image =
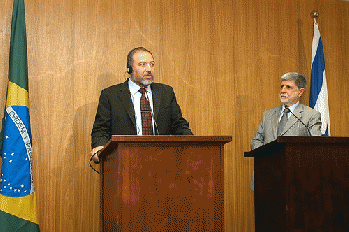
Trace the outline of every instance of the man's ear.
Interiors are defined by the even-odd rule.
[[[300,88],[299,91],[300,89],[299,96],[300,97],[301,97],[305,90],[305,88]]]

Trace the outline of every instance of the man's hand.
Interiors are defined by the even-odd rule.
[[[91,156],[93,161],[95,162],[99,162],[99,156],[98,158],[99,152],[105,147],[103,146],[100,146],[93,148],[91,152]]]

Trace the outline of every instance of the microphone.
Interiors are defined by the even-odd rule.
[[[152,120],[154,123],[154,133],[155,135],[159,135],[158,127],[153,113],[153,109],[151,107],[151,112]],[[145,95],[145,96],[149,103],[150,103],[150,101],[148,97],[148,93],[146,90]]]
[[[152,114],[152,117],[154,121],[154,127],[155,135],[159,135],[158,127],[154,117],[153,115],[153,111],[151,114]]]
[[[312,136],[312,135],[308,126],[298,117],[287,107],[289,106],[285,106],[285,111],[288,110],[288,112],[292,112],[290,113],[298,120],[296,121],[300,121],[304,126],[307,130],[310,136]],[[295,123],[290,127],[285,131],[285,132],[280,135],[281,136],[282,136],[288,132],[290,128],[292,128],[295,124]]]

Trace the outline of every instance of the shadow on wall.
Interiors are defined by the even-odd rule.
[[[91,169],[89,165],[91,146],[91,133],[98,104],[99,97],[101,90],[113,84],[119,83],[116,77],[111,74],[99,75],[96,98],[93,102],[80,106],[75,113],[73,123],[72,133],[68,139],[70,146],[68,146],[65,152],[69,160],[63,169],[65,170],[62,174],[64,179],[67,178],[71,179],[73,191],[68,191],[73,194],[72,198],[77,200],[73,203],[74,205],[73,210],[77,220],[75,225],[78,230],[83,231],[98,231],[99,216],[100,180],[100,175]],[[99,171],[99,165],[92,163],[93,167]],[[94,222],[84,223],[87,218]]]

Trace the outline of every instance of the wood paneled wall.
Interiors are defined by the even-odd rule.
[[[278,104],[279,77],[286,72],[295,71],[303,73],[309,80],[311,68],[311,50],[313,23],[310,13],[313,9],[319,10],[320,16],[318,20],[324,47],[329,95],[332,136],[349,136],[349,110],[346,103],[348,98],[349,54],[348,40],[349,36],[349,3],[337,0],[195,0],[88,0],[84,1],[66,0],[26,0],[26,9],[31,121],[33,137],[35,186],[38,197],[39,220],[42,231],[98,231],[99,211],[99,176],[89,168],[90,134],[100,91],[107,86],[124,81],[126,77],[126,56],[129,50],[137,46],[144,46],[153,52],[156,63],[156,80],[173,86],[184,114],[196,135],[233,135],[233,141],[226,146],[225,167],[225,203],[226,231],[254,231],[253,193],[248,189],[254,160],[243,157],[243,152],[249,150],[249,145],[264,110]],[[4,106],[8,72],[8,60],[12,6],[12,0],[3,0],[0,13],[0,106]],[[303,103],[308,104],[309,90],[303,98]],[[207,98],[207,104],[202,103]]]

